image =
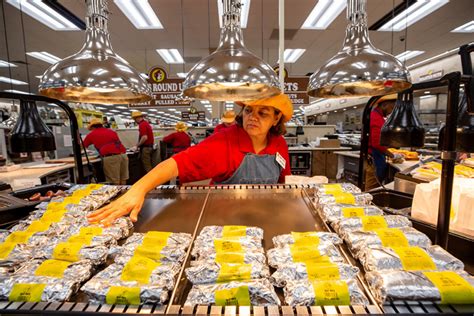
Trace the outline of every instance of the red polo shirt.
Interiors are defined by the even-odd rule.
[[[237,124],[218,133],[213,134],[197,145],[193,146],[182,152],[177,154],[172,157],[176,162],[178,166],[178,170],[181,183],[204,180],[205,179],[211,178],[214,183],[224,181],[231,177],[240,165],[247,153],[255,153],[250,137],[244,129]],[[258,155],[268,154],[273,155],[278,152],[285,160],[286,164],[280,175],[279,183],[284,183],[284,177],[291,174],[287,144],[282,136],[274,136],[270,135],[268,141],[267,145]]]
[[[385,119],[381,110],[378,107],[371,111],[370,117],[370,121],[369,144],[369,153],[371,153],[372,148],[376,149],[383,153],[387,151],[387,147],[381,146],[380,143],[381,134],[381,130],[385,122]]]
[[[101,156],[104,156],[116,154],[122,154],[126,152],[125,148],[122,144],[116,132],[110,129],[102,127],[98,127],[91,131],[86,137],[83,142],[85,148],[86,148],[93,144],[98,151]]]
[[[229,128],[233,126],[233,125],[228,126],[223,123],[218,124],[214,129],[214,132],[212,133],[217,133]]]
[[[139,139],[144,135],[148,136],[147,137],[147,140],[141,145],[153,145],[154,143],[154,138],[153,131],[151,126],[146,120],[142,120],[138,125],[139,129]]]
[[[163,142],[170,144],[173,148],[173,152],[176,153],[183,151],[191,146],[191,139],[189,135],[185,132],[175,132],[171,134],[170,134],[163,138]]]

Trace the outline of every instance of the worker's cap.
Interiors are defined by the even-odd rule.
[[[89,130],[94,126],[98,125],[102,126],[103,124],[102,120],[98,118],[92,118],[87,127]]]
[[[284,94],[279,94],[279,95],[268,98],[251,101],[240,102],[239,101],[235,103],[241,106],[269,106],[273,107],[282,112],[283,116],[283,122],[288,122],[291,118],[293,114],[293,106],[288,96]]]
[[[397,94],[388,94],[390,95],[385,95],[378,99],[375,103],[375,105],[381,104],[382,102],[389,101],[396,101],[398,96]]]
[[[175,126],[175,130],[179,132],[185,131],[189,128],[188,127],[184,122],[177,122]]]
[[[132,119],[134,119],[138,117],[142,117],[143,115],[144,114],[140,111],[133,111],[131,114]]]
[[[227,123],[231,123],[235,121],[236,114],[235,111],[232,110],[228,110],[224,112],[222,117],[221,120],[222,122]]]

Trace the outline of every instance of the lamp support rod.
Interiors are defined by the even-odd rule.
[[[0,92],[0,98],[7,99],[12,99],[28,101],[38,101],[42,102],[51,103],[57,105],[66,112],[70,122],[70,126],[72,142],[75,164],[77,170],[77,174],[76,183],[81,184],[85,182],[84,176],[84,172],[79,141],[79,130],[78,126],[77,119],[72,109],[65,103],[56,99],[48,98],[48,97],[30,94],[22,94],[6,92]]]
[[[279,75],[280,89],[283,94],[284,92],[284,76],[285,78],[284,69],[284,55],[285,39],[284,35],[285,29],[285,17],[284,19],[285,10],[284,5],[285,7],[285,1],[283,0],[279,0]]]

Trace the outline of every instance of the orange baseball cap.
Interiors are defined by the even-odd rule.
[[[265,106],[271,106],[279,110],[283,115],[283,122],[288,122],[291,118],[293,114],[293,106],[291,101],[286,94],[279,94],[279,95],[268,98],[250,101],[240,102],[242,101],[234,102],[240,106],[258,106],[256,105]]]

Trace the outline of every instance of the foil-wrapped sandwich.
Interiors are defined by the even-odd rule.
[[[358,187],[353,184],[349,183],[335,183],[333,184],[317,184],[314,186],[315,190],[315,193],[320,195],[323,194],[331,194],[341,192],[357,193],[361,193],[361,191]]]
[[[39,249],[34,253],[34,257],[38,259],[52,259],[68,261],[73,262],[84,260],[88,260],[94,265],[99,265],[105,263],[108,253],[108,248],[104,246],[91,246],[85,245],[79,242],[59,242],[57,243],[53,242],[53,243],[45,245],[43,249]]]
[[[156,303],[163,304],[168,298],[168,291],[172,289],[174,285],[174,280],[167,277],[167,274],[161,274],[142,266],[137,269],[126,272],[127,266],[116,264],[112,264],[95,276],[82,286],[81,290],[87,295],[92,303],[123,304],[136,305],[149,303],[150,304]]]
[[[399,228],[378,229],[373,231],[356,231],[348,232],[345,236],[345,240],[351,251],[358,258],[358,253],[365,248],[369,248],[385,246],[386,247],[397,246],[401,247],[414,246],[425,248],[431,246],[431,241],[426,235],[411,227],[403,227]]]
[[[319,208],[320,212],[319,212],[324,221],[331,223],[343,218],[353,217],[360,216],[364,216],[383,215],[383,211],[377,207],[373,205],[366,205],[356,206],[348,204],[327,204],[329,205],[324,205]]]
[[[340,204],[361,205],[369,205],[373,198],[371,194],[367,193],[358,193],[340,192],[336,192],[331,194],[322,194],[316,197],[316,202],[319,207],[330,204]]]
[[[76,262],[72,262],[52,259],[42,260],[35,259],[26,262],[15,272],[14,276],[30,276],[49,277],[59,279],[69,279],[81,283],[91,278],[93,266],[90,261],[84,260]]]
[[[215,238],[223,238],[242,237],[246,236],[249,237],[253,237],[259,239],[263,239],[263,229],[258,227],[242,226],[204,226],[198,236],[203,239],[211,240]]]
[[[444,304],[474,304],[474,277],[463,271],[432,271],[428,272],[414,271],[373,271],[366,274],[367,281],[376,300],[381,304],[388,301],[435,301]]]
[[[232,237],[218,238],[216,239],[228,240],[236,243],[240,243],[242,245],[246,248],[262,248],[262,240],[254,237],[242,236],[244,237]],[[214,239],[208,239],[208,237],[197,236],[194,242],[193,252],[195,253],[199,252],[199,249],[205,249],[211,247],[214,242]]]
[[[132,244],[141,244],[150,242],[155,244],[160,243],[158,244],[164,243],[168,246],[177,247],[181,248],[186,249],[190,246],[192,239],[191,234],[185,233],[175,233],[159,232],[151,231],[146,233],[134,233],[125,241],[124,246]]]
[[[2,278],[0,278],[0,300],[4,300],[24,302],[61,302],[69,300],[78,290],[80,285],[77,281],[70,279],[61,279],[37,276],[31,275],[33,276],[17,276]]]
[[[272,268],[278,268],[288,263],[303,262],[328,262],[339,263],[344,262],[344,260],[338,249],[333,245],[326,244],[322,245],[303,247],[299,247],[287,246],[279,248],[272,248],[267,251],[268,263]]]
[[[266,264],[266,257],[264,252],[259,250],[258,252],[230,252],[216,253],[212,248],[208,253],[204,253],[200,256],[200,260],[194,260],[190,262],[190,266],[198,266],[210,261],[222,263],[230,263],[253,264]]]
[[[204,285],[193,285],[188,295],[185,305],[189,306],[202,305],[223,305],[256,306],[261,306],[280,305],[280,301],[271,283],[266,279],[246,281],[210,284]]]
[[[32,247],[35,246],[41,246],[49,241],[53,237],[48,235],[43,232],[27,231],[14,231],[9,234],[4,234],[0,235],[0,243],[11,244],[27,244]],[[2,256],[0,252],[0,259]]]
[[[116,258],[115,263],[124,266],[128,265],[133,268],[134,266],[138,269],[138,273],[143,273],[143,269],[139,267],[153,267],[152,273],[153,275],[175,280],[180,271],[181,265],[179,262],[170,263],[162,264],[158,261],[148,258],[140,256],[134,256],[130,257],[124,256],[120,256]]]
[[[27,244],[20,244],[4,242],[0,244],[0,266],[3,274],[9,274],[15,271],[20,265],[26,261],[31,259],[34,248]]]
[[[370,248],[363,249],[360,253],[360,260],[366,271],[402,270],[407,270],[411,271],[418,270],[464,270],[464,263],[437,245],[430,246],[425,249],[418,247],[414,247],[390,248],[386,247]]]
[[[186,255],[186,250],[182,247],[174,245],[152,244],[136,242],[132,243],[133,242],[120,246],[114,246],[110,248],[109,253],[110,258],[117,262],[121,260],[117,257],[131,257],[135,255],[143,256],[164,264],[170,264],[179,262],[183,261]]]
[[[371,231],[375,229],[392,228],[411,227],[412,225],[409,219],[403,216],[397,215],[388,215],[386,216],[367,216],[344,218],[340,220],[333,223],[332,226],[340,236],[344,238],[350,232],[360,230],[367,231]]]
[[[277,247],[284,247],[285,245],[289,245],[297,243],[306,244],[331,244],[335,245],[342,244],[342,241],[338,235],[334,233],[324,232],[293,232],[289,234],[278,235],[272,238],[273,244]]]
[[[193,265],[185,270],[187,278],[192,284],[199,284],[220,283],[234,281],[244,281],[254,279],[268,278],[270,274],[268,267],[264,264],[260,263],[247,264],[235,263],[219,263],[211,261],[202,262],[198,265]]]
[[[305,263],[300,262],[296,263],[291,263],[282,265],[271,275],[270,280],[276,287],[284,287],[287,283],[302,280],[345,280],[354,279],[359,271],[358,267],[343,263],[332,263],[328,262],[318,263]]]
[[[210,255],[214,253],[237,253],[260,252],[264,251],[262,246],[256,246],[252,239],[246,238],[241,240],[239,239],[215,239],[209,243],[200,243],[194,246],[192,250],[191,255],[197,260],[201,260],[205,259]]]
[[[328,305],[332,306],[345,305],[368,305],[369,302],[357,284],[356,280],[333,280],[319,281],[299,280],[295,282],[288,282],[284,289],[285,302],[291,306],[295,306],[302,305],[306,306],[313,305]]]

